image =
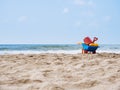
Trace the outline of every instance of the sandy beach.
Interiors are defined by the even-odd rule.
[[[120,90],[120,54],[108,53],[100,53],[98,54],[85,54],[87,55],[79,54],[30,54],[26,55],[22,54],[12,55],[0,55],[0,90]]]

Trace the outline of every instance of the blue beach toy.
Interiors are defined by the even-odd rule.
[[[85,54],[83,53],[93,52],[91,53],[95,54],[97,49],[99,46],[90,46],[84,43],[82,43],[82,53]]]

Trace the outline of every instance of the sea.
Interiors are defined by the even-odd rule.
[[[81,53],[82,47],[81,45],[73,44],[0,44],[0,55],[7,54],[34,54],[49,53],[61,53],[70,54],[74,54]],[[103,44],[99,45],[99,47],[96,52],[101,53],[105,52],[110,53],[116,53],[120,54],[120,44]]]

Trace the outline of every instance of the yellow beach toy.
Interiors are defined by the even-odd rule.
[[[93,43],[89,44],[89,46],[98,46],[98,44],[96,43]]]

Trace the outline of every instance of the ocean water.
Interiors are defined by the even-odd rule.
[[[81,53],[82,46],[81,45],[71,44],[0,44],[0,54],[33,54],[48,53],[63,53],[72,54]],[[101,52],[116,53],[120,53],[120,45],[118,44],[111,45],[109,44],[101,44],[103,45],[98,45],[100,46],[97,50],[97,52],[101,53]]]

